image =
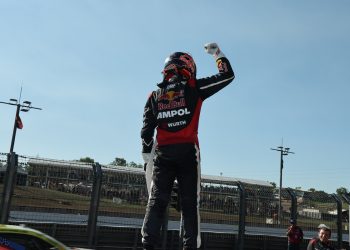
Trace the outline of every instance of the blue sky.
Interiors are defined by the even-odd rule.
[[[217,72],[213,58],[204,52],[203,44],[216,41],[231,62],[236,74],[233,84],[209,99],[203,105],[199,130],[203,174],[227,176],[263,180],[279,183],[279,153],[270,149],[282,145],[296,152],[285,157],[283,186],[313,188],[332,193],[339,187],[350,188],[348,180],[350,174],[348,157],[350,147],[349,88],[350,70],[350,2],[346,0],[284,0],[210,1],[160,1],[108,0],[46,1],[2,0],[0,4],[0,102],[18,97],[23,85],[22,100],[30,100],[33,106],[42,107],[42,111],[33,110],[20,114],[25,128],[17,132],[15,151],[21,155],[70,160],[88,156],[103,164],[111,163],[116,156],[138,163],[142,163],[140,133],[144,103],[148,95],[160,80],[164,59],[173,51],[189,51],[197,63],[197,77],[205,77]],[[15,112],[15,107],[0,104],[0,152],[9,152]]]

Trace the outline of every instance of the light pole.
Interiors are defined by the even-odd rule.
[[[279,151],[280,153],[280,177],[279,194],[279,198],[278,215],[278,221],[280,224],[282,212],[281,209],[282,208],[281,203],[281,195],[282,183],[282,179],[283,163],[283,157],[284,155],[288,155],[289,153],[294,154],[294,152],[288,151],[291,149],[286,147],[280,146],[276,148],[271,148],[271,150]]]
[[[18,155],[14,152],[13,152],[17,127],[22,128],[23,126],[19,116],[20,111],[27,112],[31,109],[36,109],[41,110],[41,108],[32,107],[31,102],[27,101],[20,102],[22,89],[21,87],[20,97],[18,102],[17,99],[10,99],[10,102],[4,102],[0,101],[0,103],[10,105],[16,106],[16,113],[11,143],[10,152],[7,159],[7,167],[4,182],[4,191],[2,194],[0,212],[0,224],[7,224],[9,216],[10,211],[11,199],[13,195],[14,188],[16,181],[16,175],[18,164]]]
[[[24,112],[28,112],[31,109],[43,110],[40,108],[39,108],[31,106],[31,102],[29,101],[23,101],[22,104],[16,99],[10,99],[10,102],[4,102],[0,101],[0,103],[10,105],[16,106],[16,113],[13,130],[12,136],[10,149],[10,153],[12,153],[13,152],[16,134],[17,129],[18,127],[19,115],[20,111]],[[21,91],[22,93],[22,88]]]

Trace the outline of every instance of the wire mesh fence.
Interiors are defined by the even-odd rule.
[[[335,199],[331,195],[324,192],[316,192],[303,192],[303,194],[298,200],[298,210],[299,224],[302,225],[305,230],[315,230],[319,224],[325,224],[333,229],[332,231],[337,234],[337,204]]]
[[[67,230],[73,226],[80,227],[80,231],[83,238],[89,238],[89,228],[93,212],[96,216],[97,227],[108,232],[122,227],[139,229],[142,224],[148,197],[143,169],[120,166],[101,166],[102,175],[98,177],[94,171],[95,164],[76,161],[64,161],[24,156],[18,156],[15,186],[12,197],[8,219],[9,223],[36,223],[58,225],[61,231],[66,226]],[[260,249],[286,249],[286,232],[291,218],[296,219],[299,226],[303,229],[305,237],[303,244],[307,244],[307,240],[315,236],[317,232],[317,226],[322,223],[332,228],[332,239],[335,245],[340,240],[349,242],[349,203],[346,199],[320,191],[308,192],[299,190],[285,189],[278,190],[268,183],[253,183],[237,181],[237,179],[202,176],[200,204],[201,230],[206,233],[202,241],[208,246],[214,241],[220,238],[229,244],[234,244],[237,249],[254,249],[254,245],[260,245]],[[174,236],[174,232],[180,232],[181,209],[179,204],[175,185],[169,209],[167,239],[174,243],[174,237],[178,240],[179,235]],[[2,197],[5,192],[4,183],[8,161],[8,155],[0,152],[0,192]],[[136,241],[135,246],[139,246],[140,237],[139,233],[130,233],[129,237]],[[101,178],[101,184],[97,197],[94,189],[96,178]],[[99,242],[113,241],[113,237],[109,239],[106,235],[101,239],[96,238],[95,245]],[[91,205],[97,199],[97,206]],[[53,231],[50,226],[46,231]],[[274,241],[270,241],[270,237],[274,237]],[[172,244],[176,248],[180,244]],[[266,248],[261,248],[262,243]]]
[[[16,185],[11,205],[10,220],[17,221],[33,221],[40,217],[40,221],[49,222],[72,223],[79,224],[87,224],[87,218],[90,202],[92,186],[90,183],[92,176],[89,171],[92,167],[91,164],[84,164],[72,162],[68,164],[64,162],[46,159],[42,159],[19,156],[19,165],[27,175],[21,178],[26,178],[26,182],[21,183],[21,185]]]

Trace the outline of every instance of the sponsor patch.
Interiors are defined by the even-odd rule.
[[[177,116],[182,116],[191,114],[189,113],[191,112],[186,109],[188,108],[183,108],[185,109],[172,110],[159,112],[157,118],[157,119],[170,118]]]

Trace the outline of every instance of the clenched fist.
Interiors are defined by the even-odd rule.
[[[209,54],[213,55],[215,59],[216,60],[222,57],[226,57],[225,56],[220,49],[217,44],[218,43],[208,43],[204,45],[205,51]]]

